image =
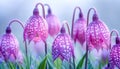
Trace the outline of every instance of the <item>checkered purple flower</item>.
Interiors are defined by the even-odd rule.
[[[79,17],[79,20],[78,18],[74,24],[73,31],[73,38],[75,42],[78,41],[82,46],[85,41],[85,39],[86,25],[87,23],[85,19],[84,20],[83,15],[84,14],[80,13],[82,16]]]
[[[30,41],[34,41],[35,43],[41,40],[45,41],[47,39],[48,35],[48,25],[45,19],[39,15],[39,13],[38,8],[35,8],[33,12],[33,16],[31,16],[28,20],[24,30],[24,40],[28,39],[29,43]]]
[[[101,48],[108,48],[110,39],[110,33],[108,28],[103,22],[99,20],[97,14],[94,14],[93,16],[93,20],[88,26],[86,33],[86,40],[89,47],[89,49],[94,48],[98,50]]]
[[[119,68],[120,68],[120,42],[119,44],[120,40],[120,39],[118,40],[117,41],[115,45],[113,45],[113,46],[110,53],[110,63],[111,63]],[[117,44],[117,42],[118,42],[118,43]]]
[[[63,26],[61,29],[61,32],[55,39],[52,46],[52,52],[53,60],[54,60],[59,57],[61,60],[65,60],[64,59],[68,61],[70,60],[70,58],[74,56],[74,52],[73,45],[72,41],[69,35],[65,33],[65,29]]]
[[[15,59],[17,58],[18,50],[19,52],[19,47],[18,42],[16,38],[11,32],[10,27],[7,27],[6,32],[7,33],[3,35],[0,40],[0,51],[2,54],[6,62],[6,60],[10,60],[12,59],[10,58]]]

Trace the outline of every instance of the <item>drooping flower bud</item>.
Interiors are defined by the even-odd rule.
[[[51,9],[49,5],[47,6],[49,6],[48,11],[48,13],[46,17],[46,20],[48,24],[48,29],[49,27],[48,32],[52,37],[58,34],[60,30],[60,21],[58,17],[53,14]]]

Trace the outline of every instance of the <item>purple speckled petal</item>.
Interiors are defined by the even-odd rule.
[[[39,16],[34,15],[32,16],[31,16],[27,22],[26,27],[25,25],[24,36],[24,40],[28,39],[28,41],[32,41],[33,40],[35,42],[37,42],[41,40],[45,41],[47,39],[48,35],[48,25],[45,19],[41,17],[38,15]]]
[[[90,48],[96,48],[98,50],[101,48],[108,48],[109,44],[110,37],[110,33],[106,25],[102,22],[98,20],[91,22],[88,26],[86,33],[86,40],[89,47]]]
[[[57,35],[59,33],[60,29],[60,21],[56,16],[52,14],[48,14],[46,17],[46,20],[48,24],[48,29],[49,27],[48,31],[51,36]]]
[[[111,50],[110,55],[111,63],[115,65],[119,68],[120,68],[120,44],[117,44],[113,46]]]
[[[12,58],[13,57],[15,57],[12,59],[17,58],[17,56],[19,48],[18,42],[16,38],[13,34],[4,34],[1,39],[0,42],[0,51],[2,54],[5,60],[8,60]],[[10,57],[11,55],[12,57]]]
[[[73,45],[71,39],[69,35],[65,33],[62,33],[58,35],[55,39],[52,46],[52,55],[54,60],[58,57],[62,58],[60,59],[63,60],[64,59],[68,61],[70,60],[70,58],[74,56],[74,52]]]
[[[73,32],[73,38],[75,42],[78,41],[82,46],[85,41],[85,39],[86,25],[86,20],[84,18],[80,18],[74,23]]]

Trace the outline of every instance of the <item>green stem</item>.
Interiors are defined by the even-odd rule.
[[[47,43],[48,42],[44,41],[45,47],[45,58],[47,54]],[[47,61],[46,63],[46,69],[47,69]]]

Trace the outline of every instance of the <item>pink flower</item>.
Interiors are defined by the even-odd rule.
[[[93,20],[88,26],[86,33],[86,40],[89,47],[89,49],[94,48],[98,50],[101,48],[108,48],[109,44],[110,37],[110,33],[108,28],[103,22],[99,20],[97,14],[94,14],[93,16]]]
[[[48,31],[51,36],[57,35],[59,33],[60,29],[60,22],[58,18],[54,15],[51,13],[52,14],[49,13],[46,17],[46,21],[47,21],[49,28],[48,26],[49,30]]]
[[[53,60],[54,60],[59,57],[61,60],[65,60],[64,59],[68,61],[70,60],[70,58],[74,56],[74,52],[73,45],[72,41],[69,35],[65,33],[65,29],[66,28],[62,27],[61,32],[62,33],[58,35],[55,39],[52,46],[52,52]]]
[[[85,18],[84,20],[83,15],[84,14],[80,13],[82,16],[79,16],[79,20],[78,18],[74,24],[73,29],[73,38],[75,42],[78,41],[82,46],[85,41],[85,37],[86,27],[86,23],[87,25]]]
[[[11,32],[10,27],[7,27],[6,31],[6,35],[5,33],[1,38],[0,43],[0,51],[2,54],[5,60],[11,60],[11,59],[15,60],[17,57],[18,52],[19,48],[18,42],[16,38]]]
[[[48,25],[45,19],[39,15],[39,13],[38,8],[35,8],[33,12],[33,16],[31,16],[28,20],[24,30],[24,40],[28,39],[29,43],[30,41],[34,41],[35,43],[41,40],[45,41],[47,39],[48,35]]]

